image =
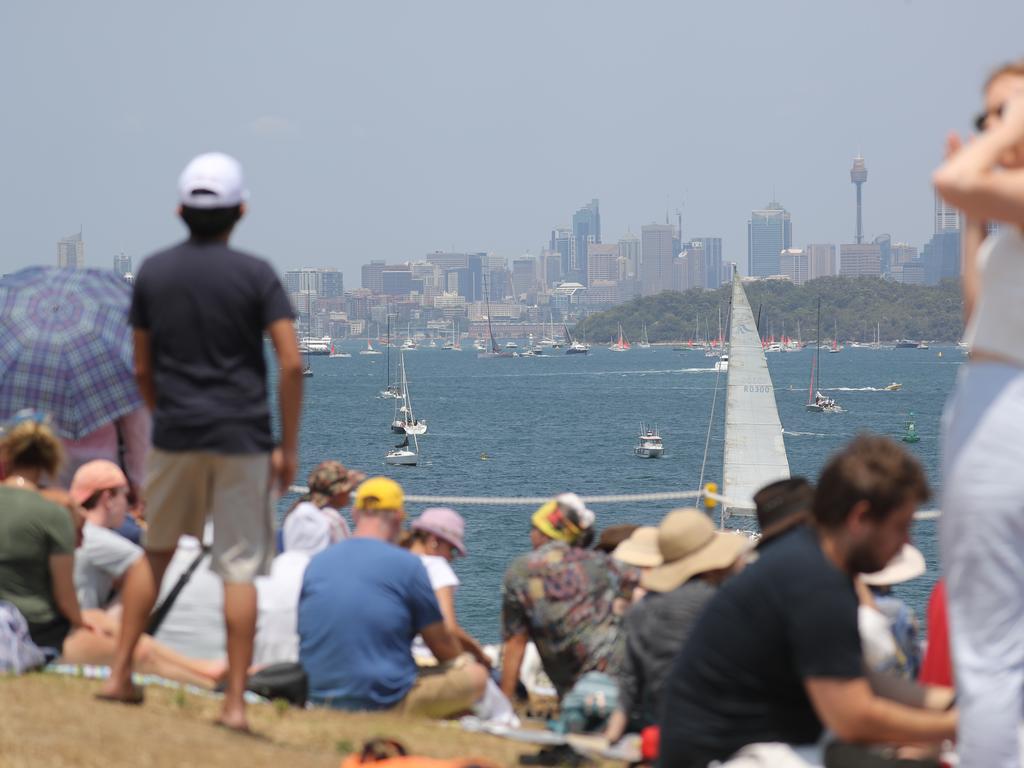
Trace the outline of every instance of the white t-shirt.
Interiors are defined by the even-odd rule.
[[[223,581],[210,567],[211,558],[206,555],[185,586],[157,632],[156,639],[183,655],[198,659],[223,659],[226,654],[226,634],[223,609]],[[182,536],[161,584],[158,607],[175,586],[181,576],[199,555],[201,550],[200,542],[192,536]]]
[[[101,609],[106,607],[110,601],[113,584],[144,553],[141,548],[110,529],[86,521],[83,530],[83,542],[74,554],[74,582],[79,603],[82,609]]]
[[[284,522],[284,549],[288,550],[293,548],[290,544],[290,534],[293,527],[297,530],[303,529],[302,536],[303,542],[309,539],[315,532],[314,528],[320,529],[320,534],[326,536],[328,545],[350,538],[351,532],[347,522],[340,512],[330,507],[321,508],[308,501],[299,504],[289,513]],[[303,548],[308,549],[310,544],[304,543]]]
[[[264,665],[282,662],[297,662],[299,657],[299,636],[297,630],[297,613],[304,573],[311,558],[305,552],[287,551],[274,558],[270,576],[256,578],[258,601],[258,616],[253,661],[254,665]]]
[[[449,563],[444,557],[420,554],[420,559],[426,569],[431,586],[435,593],[440,589],[447,587],[457,588],[460,582]],[[414,657],[423,660],[429,660],[435,658],[419,634],[413,640],[412,650]]]

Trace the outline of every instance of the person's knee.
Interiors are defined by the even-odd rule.
[[[479,700],[484,695],[489,677],[488,670],[481,664],[474,662],[470,666],[468,671],[472,683],[475,700]]]

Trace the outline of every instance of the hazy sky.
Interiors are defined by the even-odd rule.
[[[795,244],[851,241],[854,227],[854,191],[847,172],[858,150],[866,157],[865,231],[920,245],[931,235],[933,198],[928,180],[949,129],[967,130],[985,74],[995,64],[1023,54],[1024,4],[1018,0],[959,2],[943,0],[624,2],[291,2],[53,2],[25,0],[0,4],[0,104],[0,272],[55,260],[55,240],[83,226],[88,265],[107,267],[120,249],[135,259],[182,236],[174,215],[176,177],[191,155],[211,148],[231,152],[244,162],[251,194],[250,213],[235,242],[269,257],[280,268],[323,264],[344,268],[347,287],[359,286],[359,265],[373,258],[401,261],[439,249],[486,250],[509,256],[539,251],[553,226],[568,223],[575,208],[599,197],[606,243],[681,206],[686,236],[723,236],[726,258],[746,265],[746,218],[774,195],[792,212]]]

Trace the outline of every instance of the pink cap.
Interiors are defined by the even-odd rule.
[[[118,465],[108,460],[95,460],[82,465],[74,474],[70,488],[70,494],[75,504],[81,504],[99,491],[129,486],[128,480],[124,473]]]
[[[411,525],[411,529],[423,531],[434,535],[452,545],[459,554],[465,556],[467,551],[463,542],[465,525],[462,516],[453,509],[445,507],[427,508]]]

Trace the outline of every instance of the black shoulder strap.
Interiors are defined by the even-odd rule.
[[[162,603],[155,609],[151,615],[145,632],[150,635],[155,635],[178,597],[203,559],[209,553],[209,546],[203,545],[199,554],[181,575]]]

